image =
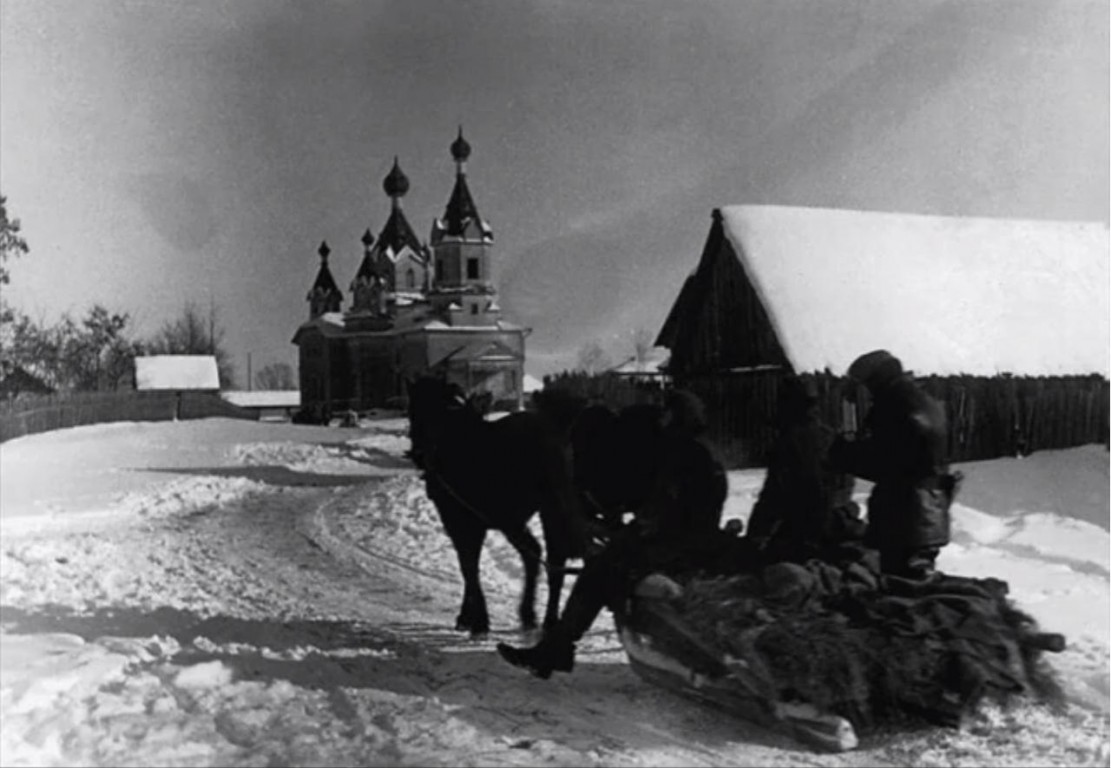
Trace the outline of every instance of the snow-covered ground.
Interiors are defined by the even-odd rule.
[[[487,541],[482,570],[495,631],[477,642],[451,630],[462,590],[453,552],[411,466],[403,459],[405,422],[385,419],[350,430],[212,419],[194,422],[105,424],[21,438],[0,445],[0,764],[6,765],[978,765],[1108,765],[1109,543],[1108,454],[1100,445],[962,465],[967,478],[955,511],[955,538],[939,561],[946,572],[1005,578],[1016,601],[1050,630],[1067,634],[1069,649],[1050,657],[1070,696],[1064,712],[1028,703],[1007,711],[991,708],[960,732],[927,729],[870,736],[853,753],[817,755],[793,741],[650,686],[631,673],[607,615],[585,638],[574,673],[542,682],[501,662],[492,648],[496,640],[523,641],[514,626],[520,567],[512,550],[497,533]],[[761,471],[732,471],[727,517],[746,518],[763,477]]]

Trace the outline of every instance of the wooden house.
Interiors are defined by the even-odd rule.
[[[819,384],[824,418],[841,429],[854,429],[867,393],[848,386],[843,374],[858,354],[887,348],[948,408],[952,460],[970,460],[1107,441],[1109,425],[1109,227],[1101,223],[985,219],[778,206],[733,206],[716,209],[698,267],[685,281],[655,343],[672,350],[667,373],[703,397],[713,418],[714,435],[733,466],[760,465],[772,438],[777,383],[786,374],[810,375]]]

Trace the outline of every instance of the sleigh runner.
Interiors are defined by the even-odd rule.
[[[628,604],[628,610],[615,617],[621,642],[634,672],[648,682],[712,705],[741,718],[793,737],[819,750],[836,752],[854,749],[858,743],[856,731],[847,719],[830,713],[824,713],[808,703],[779,701],[750,672],[746,661],[722,653],[693,631],[660,591],[670,591],[664,577],[653,575],[640,582]]]

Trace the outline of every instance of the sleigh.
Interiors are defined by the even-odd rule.
[[[669,599],[679,587],[665,577],[653,574],[640,582],[623,610],[615,615],[620,640],[635,673],[648,682],[721,709],[740,718],[794,738],[819,751],[838,752],[853,749],[858,745],[857,735],[851,723],[843,717],[822,712],[809,703],[780,701],[761,684],[744,659],[733,658],[718,650],[694,632],[672,606]]]

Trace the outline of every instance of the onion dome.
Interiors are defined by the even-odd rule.
[[[328,294],[334,293],[339,294],[339,290],[332,275],[328,266],[328,256],[331,251],[325,240],[322,242],[318,250],[321,262],[317,277],[312,288],[314,292],[318,291]]]
[[[399,198],[405,195],[409,188],[409,179],[400,169],[397,156],[395,156],[393,167],[383,182],[383,188],[386,194],[392,198]]]
[[[451,152],[458,166],[455,184],[443,216],[433,222],[431,241],[434,246],[440,243],[444,237],[461,238],[471,240],[492,241],[493,233],[489,226],[481,219],[467,184],[464,165],[471,152],[470,144],[463,138],[461,125],[458,136],[451,146]]]
[[[362,245],[363,243],[365,249],[370,249],[375,241],[374,237],[368,228],[364,233],[361,239]]]
[[[463,162],[467,160],[471,153],[471,148],[468,142],[464,139],[461,126],[460,125],[458,136],[455,141],[451,144],[450,150],[453,157],[456,162]]]
[[[310,318],[314,318],[326,312],[334,312],[339,310],[342,299],[342,295],[328,267],[328,257],[331,248],[323,240],[318,250],[321,262],[319,270],[315,281],[307,297],[310,304]]]

